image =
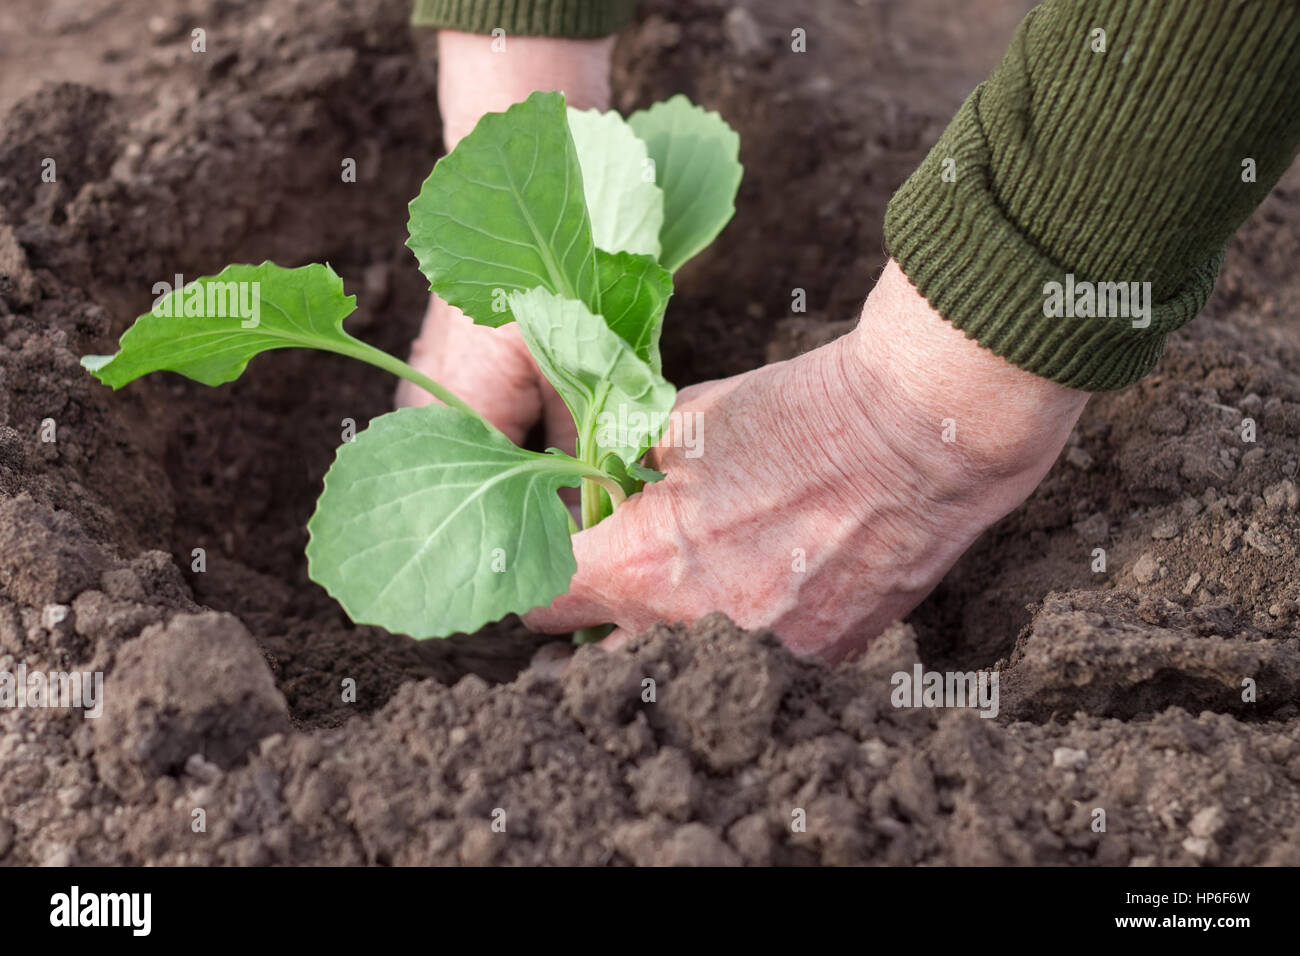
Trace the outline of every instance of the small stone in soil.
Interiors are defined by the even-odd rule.
[[[1140,556],[1133,569],[1134,579],[1140,584],[1150,584],[1158,577],[1160,569],[1159,562],[1151,552],[1145,552]]]
[[[1086,751],[1067,747],[1058,747],[1053,752],[1053,766],[1058,768],[1073,769],[1081,769],[1088,764],[1088,755]]]

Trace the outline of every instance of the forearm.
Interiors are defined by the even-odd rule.
[[[931,305],[951,324],[1024,370],[1074,388],[1096,390],[1123,387],[1151,371],[1169,333],[1196,315],[1207,301],[1227,241],[1290,164],[1300,144],[1300,6],[1288,0],[1194,0],[1172,4],[1118,0],[1048,0],[1026,17],[998,70],[974,91],[921,166],[893,198],[886,217],[886,246]],[[1108,303],[1068,303],[1067,315],[1049,315],[1049,284],[1066,285],[1068,276],[1082,283],[1150,283],[1146,317],[1132,301],[1125,315],[1103,314]],[[1098,27],[1105,31],[1105,52],[1096,52]]]
[[[487,36],[443,29],[438,34],[439,75],[438,84],[439,107],[443,122],[445,148],[450,151],[475,125],[486,112],[501,112],[538,90],[563,90],[568,104],[580,109],[609,109],[611,60],[614,38],[579,39],[521,36],[508,40],[505,52],[495,52]]]
[[[865,416],[874,419],[881,431],[891,436],[901,457],[918,463],[918,471],[934,471],[933,449],[940,448],[965,481],[978,482],[999,518],[1031,491],[1057,456],[1089,398],[1088,392],[1065,387],[1014,366],[966,337],[932,308],[892,260],[864,305],[858,326],[849,337],[855,362]]]
[[[452,150],[485,113],[502,111],[537,90],[563,90],[570,105],[580,108],[608,109],[613,33],[631,21],[636,0],[416,0],[412,18],[413,25],[438,28],[439,82],[439,107],[443,122],[445,147]]]

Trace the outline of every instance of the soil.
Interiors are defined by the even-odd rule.
[[[78,368],[79,354],[107,351],[165,278],[211,273],[230,261],[331,262],[359,298],[351,329],[400,354],[421,316],[425,286],[404,246],[406,206],[440,150],[430,43],[407,28],[408,0],[9,0],[0,19],[0,361],[0,670],[103,670],[107,700],[100,719],[54,709],[0,709],[0,862],[11,864],[583,863],[588,864],[1300,864],[1300,284],[1300,171],[1294,168],[1233,241],[1210,308],[1174,339],[1156,373],[1133,389],[1094,398],[1058,464],[1028,502],[980,539],[921,608],[877,640],[863,659],[833,668],[793,658],[772,635],[741,632],[719,614],[687,627],[660,624],[616,655],[585,647],[561,670],[555,646],[511,620],[480,634],[422,643],[352,624],[305,575],[303,529],[347,417],[360,423],[390,407],[392,383],[374,370],[325,355],[284,352],[258,359],[244,380],[215,390],[163,374],[110,394]],[[681,386],[794,354],[844,331],[883,265],[883,207],[970,88],[994,66],[1028,0],[869,0],[821,3],[794,15],[778,0],[646,0],[617,48],[616,105],[631,110],[680,91],[718,110],[741,132],[746,173],[735,220],[711,250],[682,272],[664,340],[666,374]],[[999,670],[1000,714],[891,706],[891,674],[922,667]],[[793,289],[806,290],[809,312],[790,316]],[[340,182],[343,158],[357,159],[357,183]],[[794,27],[807,31],[807,53],[789,50]],[[206,30],[206,53],[191,51],[192,29]],[[56,159],[57,182],[41,181],[43,159]],[[1245,417],[1257,422],[1256,442],[1241,441]]]

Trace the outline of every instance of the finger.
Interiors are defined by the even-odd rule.
[[[465,401],[517,444],[522,444],[529,430],[541,419],[542,405],[536,365],[524,344],[518,327],[513,324],[499,328],[475,325],[462,315],[464,323],[440,358],[441,383]]]
[[[580,595],[566,594],[556,598],[550,606],[532,610],[523,616],[523,621],[529,629],[543,633],[566,633],[607,623],[612,615],[601,601]]]
[[[708,411],[739,385],[752,372],[748,372],[728,378],[708,381],[691,386],[679,392],[673,413],[658,442],[649,451],[645,462],[653,469],[667,472],[679,454],[694,449],[687,457],[698,457],[703,439],[704,420]]]
[[[558,677],[563,675],[570,665],[574,649],[572,645],[557,641],[545,644],[532,656],[528,666],[530,670],[550,676]]]
[[[680,390],[677,395],[675,407],[679,409],[698,404],[703,404],[706,397],[710,394],[725,386],[729,380],[725,379],[716,379],[695,384]]]
[[[725,378],[710,380],[693,385],[679,391],[675,405],[678,410],[692,409],[702,411],[714,405],[759,370],[752,370]]]
[[[572,415],[567,406],[551,384],[539,374],[539,385],[542,395],[543,415],[546,431],[546,442],[548,447],[556,447],[568,454],[572,455],[576,453],[577,428]],[[561,498],[574,514],[576,520],[580,520],[580,513],[578,509],[580,493],[578,488],[565,487],[560,489]]]
[[[603,649],[609,651],[614,651],[622,649],[637,635],[625,629],[620,627],[615,629],[611,634],[601,641],[599,646]]]
[[[542,416],[542,402],[537,368],[516,325],[494,328],[476,325],[468,316],[433,295],[419,338],[412,345],[410,363],[459,397],[516,443],[522,442],[528,431]],[[399,407],[426,405],[435,400],[432,396],[412,383],[403,382],[395,398]]]
[[[567,593],[558,597],[547,607],[535,609],[524,615],[524,622],[531,629],[547,633],[562,633],[618,621],[611,599],[616,579],[610,576],[617,574],[609,545],[611,524],[616,520],[616,516],[595,527],[576,534],[571,539],[577,566]]]
[[[546,430],[548,446],[556,447],[570,455],[575,454],[577,434],[577,427],[572,414],[568,407],[553,386],[539,373],[540,380],[539,385],[542,394],[543,414]]]

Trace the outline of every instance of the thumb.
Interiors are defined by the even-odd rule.
[[[567,593],[559,596],[548,606],[532,610],[523,616],[524,623],[531,629],[545,633],[562,633],[609,623],[616,623],[613,598],[616,571],[613,567],[610,527],[618,517],[617,513],[598,525],[574,535],[571,540],[578,568],[572,579]]]
[[[600,642],[600,646],[607,651],[613,651],[621,649],[637,636],[636,632],[630,631],[624,628],[618,627]]]
[[[541,393],[547,445],[559,448],[567,454],[575,454],[577,434],[577,427],[572,413],[552,384],[538,373]]]
[[[476,324],[460,310],[433,295],[420,335],[412,345],[410,363],[459,397],[517,444],[521,444],[532,426],[542,415],[542,395],[539,387],[540,373],[515,323],[496,328]],[[436,399],[411,383],[403,382],[397,393],[398,407],[425,405]]]
[[[575,454],[576,450],[577,427],[571,412],[551,383],[539,374],[538,375],[542,406],[542,415],[546,431],[546,445],[558,448],[567,454]],[[565,487],[560,490],[561,498],[577,518],[580,495],[578,488]]]

